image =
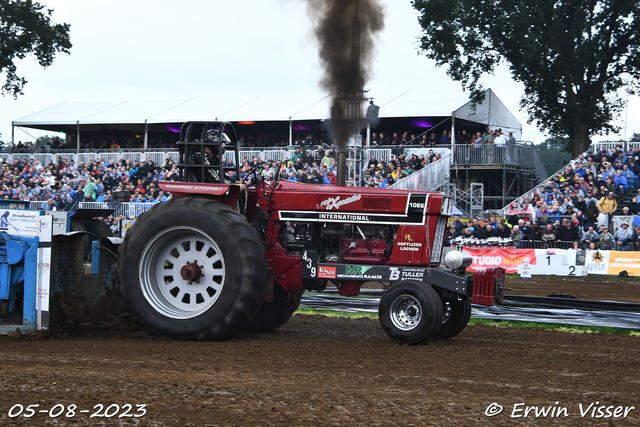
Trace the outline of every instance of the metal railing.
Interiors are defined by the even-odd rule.
[[[444,154],[440,160],[429,164],[420,170],[397,182],[387,188],[403,190],[430,191],[435,191],[450,180],[451,156],[451,152]]]
[[[606,149],[609,151],[619,148],[622,148],[624,152],[639,147],[640,149],[640,142],[611,141],[607,141],[605,142],[595,142],[591,144],[590,149],[591,153],[595,153],[598,148],[602,149]]]
[[[368,159],[373,155],[379,160],[384,157],[387,162],[394,155],[404,154],[406,158],[412,154],[429,156],[431,151],[435,154],[442,154],[448,150],[454,153],[451,160],[451,165],[503,165],[529,167],[533,166],[535,147],[531,144],[522,144],[499,146],[492,144],[486,144],[478,146],[471,144],[456,144],[452,145],[438,145],[431,147],[424,147],[415,145],[395,146],[372,146],[363,148],[363,153]],[[146,151],[131,149],[120,149],[118,150],[90,151],[84,150],[59,150],[55,152],[26,152],[0,153],[0,157],[10,162],[16,159],[23,160],[37,159],[45,166],[50,162],[56,163],[58,158],[72,160],[77,164],[81,162],[86,163],[93,160],[117,162],[122,159],[141,162],[151,158],[157,166],[162,164],[168,156],[175,162],[178,158],[178,152],[174,149],[150,149]],[[256,156],[264,161],[271,160],[276,161],[290,159],[298,146],[287,147],[251,148],[240,148],[240,160],[246,158],[250,161]],[[318,147],[307,149],[308,154],[315,156]],[[227,152],[224,157],[231,160],[233,153]]]
[[[136,218],[147,211],[160,202],[126,202],[122,203],[118,202],[80,202],[78,205],[78,209],[100,209],[111,210],[113,211],[112,216],[117,217],[120,215],[127,219],[132,219]],[[31,201],[29,204],[29,209],[36,210],[47,210],[47,202],[39,201]]]

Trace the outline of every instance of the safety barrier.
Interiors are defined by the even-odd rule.
[[[588,274],[609,275],[615,275],[626,274],[630,276],[640,276],[640,252],[607,250],[538,249],[479,248],[478,248],[464,248],[472,257],[472,264],[466,269],[469,273],[492,267],[504,267],[507,273],[516,273],[521,274],[526,260],[528,260],[528,269],[531,275],[583,276]]]
[[[136,218],[150,209],[159,202],[152,203],[150,202],[127,202],[123,203],[115,202],[80,202],[78,205],[78,209],[99,209],[112,210],[114,218],[122,214],[124,218],[131,219]],[[47,202],[33,201],[29,203],[29,209],[36,210],[47,210]]]

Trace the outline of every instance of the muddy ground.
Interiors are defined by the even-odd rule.
[[[174,341],[132,330],[126,325],[100,329],[91,328],[51,337],[0,337],[0,425],[146,425],[153,426],[260,425],[319,426],[329,425],[504,426],[640,425],[640,337],[602,333],[574,334],[566,332],[470,325],[456,338],[415,346],[394,344],[382,331],[377,320],[297,315],[275,334],[243,335],[228,342],[199,343]],[[610,299],[614,293],[632,302],[640,302],[638,284],[557,280],[555,287],[548,280],[537,283],[533,280],[510,280],[514,294],[547,295],[553,293],[568,293],[579,298]],[[39,403],[38,411],[64,404],[65,412],[57,418],[38,412],[31,418],[8,416],[10,409]],[[610,407],[620,418],[592,418],[593,403]],[[118,418],[126,404],[134,405],[128,415],[138,415],[136,404],[146,404],[145,416]],[[100,404],[111,408],[112,418],[90,418]],[[536,419],[534,410],[524,417],[526,407],[550,407],[553,411]],[[493,418],[485,415],[495,401],[504,410]],[[78,405],[71,417],[66,417],[69,405]],[[608,292],[597,292],[606,285]]]

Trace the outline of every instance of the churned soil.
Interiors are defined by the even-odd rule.
[[[148,335],[123,324],[116,327],[37,337],[0,337],[0,425],[265,426],[354,426],[497,426],[640,425],[640,337],[605,333],[573,333],[535,329],[509,328],[483,325],[469,326],[456,338],[415,346],[399,345],[385,336],[377,320],[295,315],[289,323],[273,334],[246,334],[226,342],[182,342]],[[65,412],[57,418],[38,412],[31,418],[7,416],[11,409],[17,414],[17,404],[47,411],[58,404],[65,406]],[[598,401],[597,406],[612,406],[609,413],[622,415],[616,419],[591,418],[599,413],[588,406]],[[120,417],[126,404],[134,405],[129,414],[141,414],[135,405],[145,404],[146,413],[142,418]],[[89,418],[99,404],[117,414],[114,418]],[[526,407],[552,407],[545,417],[532,409],[524,418]],[[500,414],[490,418],[485,413],[500,407],[504,408]],[[67,418],[69,405],[78,406]]]
[[[551,276],[539,277],[534,276],[530,279],[506,278],[504,285],[512,290],[505,291],[505,295],[545,296],[559,294],[567,294],[579,299],[602,301],[615,301],[635,303],[640,303],[640,280],[636,278],[624,278],[605,276],[590,276],[584,279],[578,278],[567,278]]]

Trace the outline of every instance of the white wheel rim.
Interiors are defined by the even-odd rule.
[[[408,331],[412,330],[418,326],[422,318],[423,311],[420,302],[412,295],[403,294],[395,299],[392,305],[390,315],[393,323],[399,330]]]
[[[143,250],[140,262],[140,286],[147,301],[159,314],[174,319],[189,319],[199,316],[211,308],[219,298],[225,283],[226,275],[224,257],[217,243],[205,233],[193,227],[174,227],[163,231],[154,237]],[[193,280],[185,279],[183,275],[185,268],[196,269],[198,273]]]

